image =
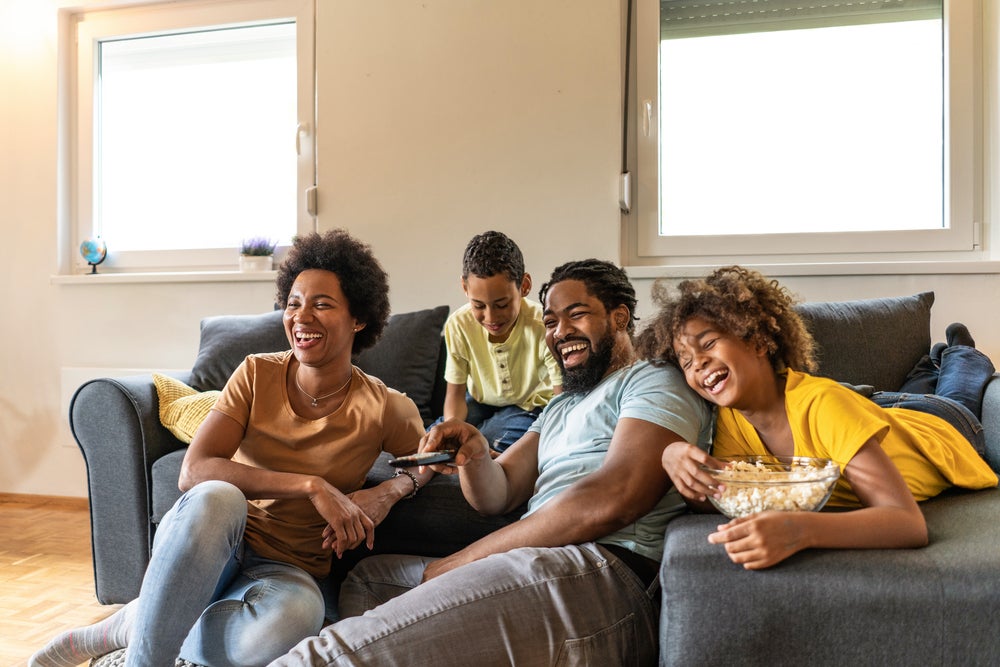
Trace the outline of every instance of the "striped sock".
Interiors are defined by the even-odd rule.
[[[28,660],[29,667],[75,667],[92,658],[97,657],[126,646],[137,600],[134,600],[107,618],[97,623],[65,632],[57,636]]]

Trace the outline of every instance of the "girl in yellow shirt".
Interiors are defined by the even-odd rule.
[[[707,494],[721,495],[701,465],[721,466],[716,457],[743,455],[813,456],[836,460],[842,473],[828,506],[854,509],[848,512],[763,512],[729,521],[708,537],[710,542],[724,545],[732,561],[752,570],[769,567],[806,548],[895,548],[924,546],[928,541],[925,519],[916,503],[953,486],[977,489],[996,487],[999,479],[965,436],[940,416],[903,408],[885,409],[835,381],[806,374],[815,368],[813,339],[795,311],[789,291],[758,273],[738,266],[719,269],[706,279],[681,282],[677,299],[664,301],[661,312],[639,337],[638,349],[647,358],[680,366],[690,387],[719,408],[712,456],[690,443],[678,442],[667,446],[661,462],[690,506],[711,510]]]

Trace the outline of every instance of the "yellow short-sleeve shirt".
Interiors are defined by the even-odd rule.
[[[930,414],[903,408],[883,408],[866,398],[832,380],[789,370],[785,390],[785,405],[794,441],[794,455],[828,458],[837,462],[842,470],[865,442],[874,436],[900,471],[915,499],[921,501],[935,496],[952,486],[974,489],[997,487],[998,478],[963,435],[943,419]],[[719,408],[713,453],[716,457],[769,454],[752,425],[738,412],[729,408]],[[862,505],[848,483],[841,477],[828,503],[829,506],[856,507]]]

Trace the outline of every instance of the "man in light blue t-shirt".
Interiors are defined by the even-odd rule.
[[[675,369],[638,360],[632,343],[636,294],[625,273],[610,263],[592,259],[561,265],[540,292],[547,341],[563,372],[563,393],[554,397],[527,433],[496,459],[491,458],[487,441],[472,425],[453,420],[434,427],[423,439],[422,452],[457,447],[456,466],[433,465],[438,472],[459,474],[464,495],[473,507],[485,514],[504,514],[528,502],[523,517],[448,557],[378,556],[363,560],[349,576],[341,591],[340,608],[345,618],[303,642],[273,665],[438,664],[655,664],[657,655],[658,571],[666,522],[685,508],[659,461],[665,446],[677,441],[695,442],[707,450],[711,432],[710,412]]]

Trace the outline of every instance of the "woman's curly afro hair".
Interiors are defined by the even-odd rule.
[[[778,372],[787,368],[809,372],[816,371],[815,342],[794,307],[795,302],[786,288],[756,271],[738,266],[719,268],[704,279],[682,281],[677,287],[677,296],[673,298],[665,286],[659,283],[654,286],[653,297],[662,309],[638,336],[637,348],[641,356],[656,363],[678,363],[673,343],[684,324],[695,317],[707,320],[723,332],[737,337],[758,349],[766,349],[773,368]]]
[[[380,337],[388,321],[390,310],[388,276],[373,254],[369,245],[355,239],[342,229],[334,229],[321,234],[315,233],[296,238],[284,261],[279,268],[276,283],[276,299],[281,308],[285,308],[293,283],[301,272],[312,269],[326,270],[336,274],[348,303],[349,313],[365,326],[355,335],[352,351],[355,354],[374,345]]]

